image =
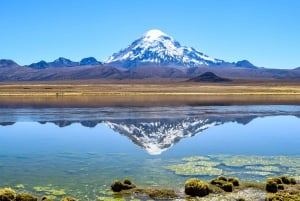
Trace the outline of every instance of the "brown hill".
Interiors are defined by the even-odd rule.
[[[206,72],[202,74],[193,78],[188,80],[188,81],[197,82],[228,82],[232,80],[229,79],[220,77],[215,74],[211,72]]]

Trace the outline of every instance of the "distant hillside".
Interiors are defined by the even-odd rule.
[[[15,67],[19,67],[19,65],[15,62],[13,60],[5,59],[0,59],[0,68],[8,68]]]
[[[42,60],[36,63],[33,63],[25,67],[27,67],[35,69],[39,69],[54,68],[72,67],[87,66],[101,66],[102,64],[103,63],[98,61],[93,57],[83,58],[80,62],[76,62],[65,58],[63,57],[59,57],[59,58],[51,62],[47,62]]]
[[[232,80],[229,79],[220,77],[211,72],[206,72],[202,74],[193,78],[188,80],[188,81],[197,82],[228,82]]]

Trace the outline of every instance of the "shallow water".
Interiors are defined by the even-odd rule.
[[[65,108],[19,108],[1,109],[0,118],[0,187],[10,186],[39,195],[50,194],[56,194],[57,201],[64,195],[72,195],[83,200],[94,200],[98,197],[110,197],[109,187],[113,180],[129,177],[139,186],[154,187],[168,187],[181,190],[186,179],[192,177],[197,177],[208,180],[222,174],[229,176],[235,176],[245,181],[264,181],[266,177],[286,174],[300,179],[300,151],[299,147],[300,137],[300,106],[227,106],[141,107]]]

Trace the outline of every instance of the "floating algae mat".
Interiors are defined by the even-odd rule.
[[[264,178],[279,175],[287,174],[287,175],[299,177],[300,161],[300,156],[250,156],[242,155],[238,156],[222,155],[212,155],[208,156],[195,156],[187,158],[182,158],[182,163],[174,164],[165,166],[166,169],[172,171],[177,175],[190,176],[216,176],[220,175],[235,176],[242,178],[249,181],[263,181]]]

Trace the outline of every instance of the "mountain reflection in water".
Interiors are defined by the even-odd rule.
[[[100,124],[105,124],[114,131],[129,138],[132,142],[141,147],[147,152],[152,155],[158,155],[172,147],[182,139],[192,137],[211,127],[231,122],[245,125],[257,118],[272,116],[291,116],[300,117],[300,106],[212,106],[186,107],[152,107],[148,108],[142,107],[131,107],[129,108],[119,107],[87,108],[70,108],[58,109],[52,108],[30,109],[1,109],[0,118],[0,125],[5,126],[10,126],[17,122],[24,122],[28,121],[39,122],[40,124],[53,123],[60,127],[65,127],[75,123],[79,123],[83,126],[92,128]]]

